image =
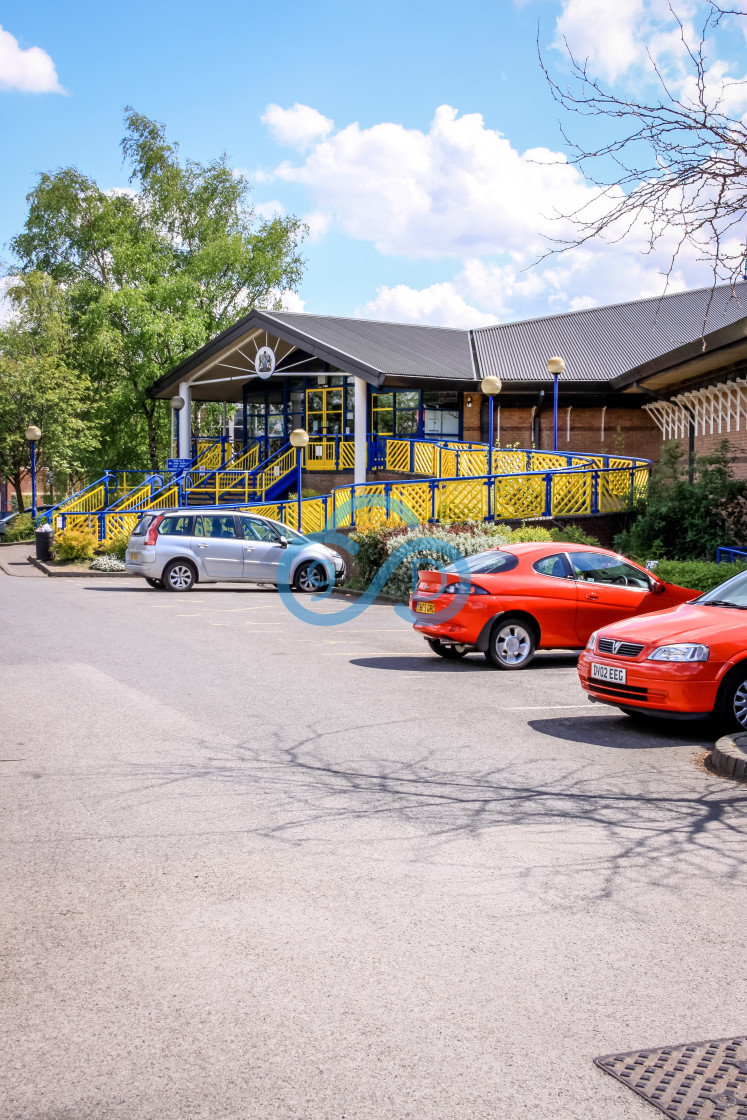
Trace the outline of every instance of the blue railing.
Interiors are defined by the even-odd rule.
[[[717,550],[717,563],[747,563],[747,548],[735,547],[719,547]]]

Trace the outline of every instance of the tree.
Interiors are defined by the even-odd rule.
[[[726,77],[723,65],[708,60],[709,39],[728,21],[746,21],[747,12],[709,0],[698,34],[669,6],[681,47],[675,65],[668,69],[647,49],[647,56],[654,85],[650,99],[640,95],[646,83],[628,97],[608,90],[566,44],[572,80],[564,87],[552,78],[540,54],[540,62],[556,102],[567,112],[596,120],[604,133],[600,143],[576,143],[563,132],[570,150],[570,160],[597,190],[591,201],[564,217],[576,230],[570,237],[557,240],[550,252],[563,252],[601,236],[617,242],[635,227],[644,233],[646,251],[652,251],[671,236],[669,276],[682,249],[691,247],[711,268],[714,283],[740,280],[745,270],[745,218],[747,214],[747,127],[743,118],[728,109],[744,99],[743,82]]]
[[[9,287],[8,294],[13,310],[10,320],[0,332],[0,472],[10,479],[15,491],[19,510],[24,510],[21,487],[23,475],[30,466],[30,448],[24,431],[32,423],[43,433],[39,442],[39,464],[64,473],[80,470],[86,455],[97,445],[98,437],[92,415],[90,382],[71,362],[72,340],[67,301],[64,293],[47,274],[30,272]]]
[[[23,272],[40,269],[65,286],[70,301],[72,328],[81,367],[90,377],[105,413],[97,466],[145,463],[156,469],[167,442],[168,408],[147,396],[151,384],[253,306],[280,307],[280,292],[297,287],[304,266],[298,250],[305,228],[294,216],[258,222],[248,204],[249,183],[228,167],[226,155],[206,163],[179,159],[178,145],[167,141],[164,126],[129,108],[125,110],[126,133],[121,147],[131,171],[128,190],[106,191],[73,167],[42,174],[28,198],[29,211],[23,232],[11,242]]]

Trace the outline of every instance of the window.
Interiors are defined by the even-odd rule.
[[[594,553],[573,552],[569,554],[575,578],[582,581],[603,584],[613,584],[650,590],[651,585],[647,576],[641,571],[617,557],[606,556]]]
[[[574,578],[568,560],[564,554],[557,554],[542,558],[533,564],[533,570],[539,574],[560,578]]]
[[[233,515],[203,515],[196,518],[195,536],[213,538],[232,539],[236,537],[235,525]]]
[[[423,391],[422,395],[423,415],[423,430],[425,435],[432,435],[459,436],[459,420],[460,416],[458,394],[451,391]]]
[[[242,517],[239,519],[243,532],[243,538],[247,540],[256,540],[268,542],[277,542],[278,536],[274,529],[265,522],[255,518]]]
[[[337,435],[352,431],[353,408],[352,399],[353,389],[345,386],[341,378],[337,378],[338,386],[307,390],[307,430],[312,434]]]
[[[464,562],[472,574],[496,574],[513,570],[518,564],[518,558],[513,554],[496,550],[488,550],[488,551],[467,557]],[[448,570],[458,572],[457,566],[453,565]]]
[[[158,527],[159,535],[191,536],[193,531],[193,518],[190,516],[166,516],[160,523]]]
[[[138,523],[133,531],[132,535],[137,536],[144,536],[150,523],[158,515],[154,514],[145,514]]]

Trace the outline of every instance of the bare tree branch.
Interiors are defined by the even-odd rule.
[[[603,139],[596,147],[572,140],[562,120],[560,126],[571,166],[577,167],[595,190],[589,200],[569,213],[555,213],[573,232],[553,240],[542,259],[583,246],[599,237],[616,244],[636,230],[642,238],[644,255],[665,248],[671,261],[665,273],[668,283],[679,256],[687,248],[709,267],[715,283],[735,283],[745,275],[747,220],[747,128],[743,120],[727,111],[727,93],[746,83],[709,72],[708,37],[726,19],[747,20],[747,11],[709,0],[697,43],[689,43],[686,25],[670,3],[669,10],[679,29],[685,73],[669,79],[652,52],[646,50],[651,73],[655,81],[653,96],[622,96],[604,87],[599,78],[590,73],[588,60],[578,59],[565,41],[571,79],[564,88],[552,77],[537,40],[539,62],[553,97],[564,113],[599,120]]]

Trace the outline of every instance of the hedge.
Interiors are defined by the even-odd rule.
[[[703,592],[709,591],[740,571],[744,571],[747,565],[704,561],[690,561],[660,560],[653,574],[666,582]]]

